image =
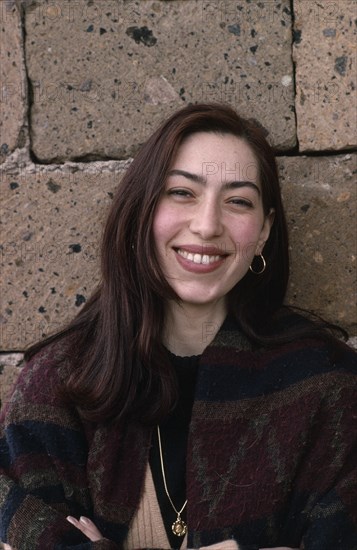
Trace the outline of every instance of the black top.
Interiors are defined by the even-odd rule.
[[[160,426],[161,440],[165,473],[168,491],[176,509],[180,511],[186,499],[186,457],[188,433],[194,397],[196,378],[200,356],[181,357],[168,352],[170,360],[175,370],[177,376],[179,395],[178,402],[174,410]],[[173,534],[171,527],[176,520],[177,516],[165,492],[161,467],[157,430],[154,430],[153,442],[150,454],[150,466],[162,517],[171,548],[179,550],[184,538]],[[186,522],[186,506],[181,515],[181,519]]]

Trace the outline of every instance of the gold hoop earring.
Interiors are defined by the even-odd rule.
[[[263,255],[262,254],[258,255],[260,256],[262,263],[262,269],[259,271],[254,271],[251,265],[249,268],[251,272],[257,275],[261,274],[265,271],[266,267],[266,262]]]

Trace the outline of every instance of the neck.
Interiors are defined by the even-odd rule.
[[[184,304],[178,304],[175,302],[169,302],[166,312],[166,314],[163,342],[170,351],[176,355],[182,356],[201,355],[204,350],[212,341],[217,333],[225,318],[227,313],[225,303],[221,302],[197,307],[196,305]]]

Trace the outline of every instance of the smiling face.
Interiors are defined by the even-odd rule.
[[[154,219],[153,230],[157,256],[166,279],[183,303],[200,305],[207,304],[222,305],[228,292],[244,277],[255,255],[260,254],[268,237],[274,214],[264,215],[257,162],[248,144],[234,135],[199,132],[191,135],[182,144],[167,178],[166,185],[158,204]]]

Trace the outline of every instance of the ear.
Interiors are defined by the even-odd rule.
[[[265,244],[269,237],[272,225],[273,225],[275,216],[275,209],[271,208],[269,212],[265,217],[264,221],[260,235],[257,245],[255,255],[260,255],[262,252]]]

